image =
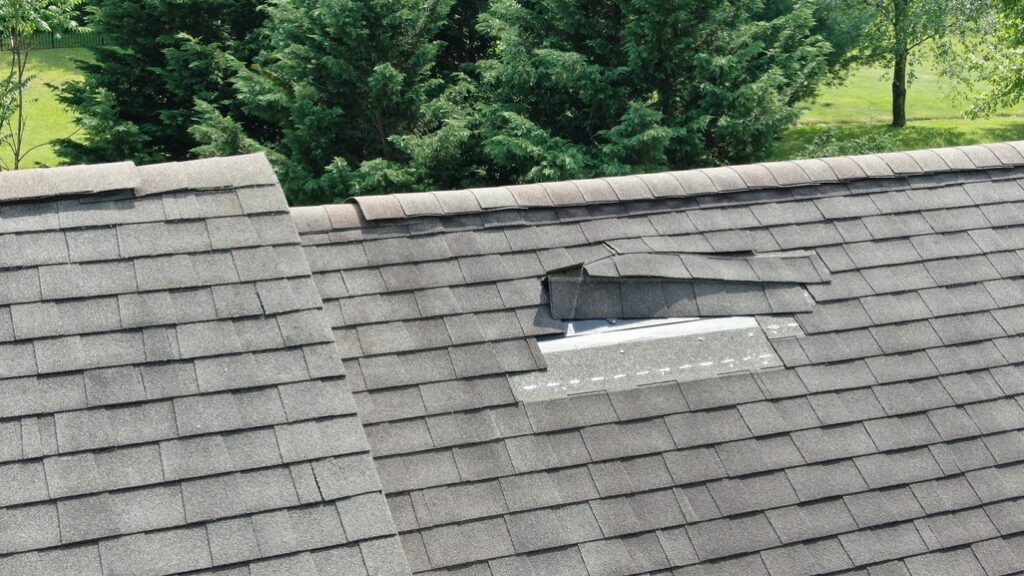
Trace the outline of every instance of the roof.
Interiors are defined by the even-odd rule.
[[[0,574],[27,576],[89,576],[189,574],[249,575],[382,574],[408,573],[328,323],[282,192],[264,156],[249,156],[138,168],[130,163],[0,173]]]
[[[368,197],[337,205],[288,210],[273,172],[261,155],[144,167],[127,164],[0,173],[0,574],[111,576],[128,574],[524,576],[886,574],[1024,574],[1024,373],[1024,179],[1024,142],[952,149],[793,162],[485,189]],[[654,381],[523,394],[523,382],[556,370],[550,344],[565,336],[566,320],[753,317],[775,359],[760,367],[693,379],[669,370]]]
[[[1024,374],[1024,260],[1024,142],[472,190],[367,197],[336,205],[292,210],[340,350],[389,505],[412,571],[433,576],[602,575],[988,574],[1024,573],[1024,435]],[[765,332],[784,367],[683,382],[667,375],[659,384],[522,402],[512,381],[548,365],[537,341],[563,335],[562,318],[714,316],[751,315],[780,330]]]

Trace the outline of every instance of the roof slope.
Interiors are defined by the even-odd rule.
[[[673,574],[694,575],[898,574],[1024,574],[1024,373],[1024,259],[1024,143],[501,188],[364,198],[349,204],[293,210],[323,303],[333,326],[387,498],[413,572],[464,576]],[[525,403],[516,401],[508,376],[546,366],[535,339],[563,333],[548,304],[547,272],[589,266],[620,254],[657,252],[730,255],[791,251],[813,252],[827,268],[827,282],[807,283],[811,311],[775,316],[800,330],[770,340],[786,368],[698,381],[678,382]],[[619,289],[618,309],[645,310],[641,315],[718,315],[741,309],[776,310],[765,294],[720,287],[677,293],[626,290],[631,278],[686,282],[638,259],[608,275]]]
[[[139,168],[129,164],[0,173],[0,574],[27,576],[88,576],[194,574],[247,575],[408,574],[327,322],[282,193],[265,157],[251,156]]]

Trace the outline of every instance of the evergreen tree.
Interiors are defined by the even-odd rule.
[[[330,202],[351,194],[407,189],[415,184],[411,173],[402,165],[406,159],[391,140],[393,136],[409,133],[419,120],[421,106],[443,90],[434,68],[441,45],[436,39],[451,6],[451,0],[429,0],[411,3],[404,0],[273,0],[267,8],[269,18],[262,32],[268,41],[250,65],[236,61],[237,74],[233,79],[241,114],[228,114],[201,104],[203,122],[191,131],[201,144],[197,152],[207,155],[233,153],[237,146],[260,146],[271,154],[283,184],[293,203]],[[245,128],[254,124],[269,127],[257,135]]]
[[[110,45],[94,49],[95,62],[79,62],[85,79],[64,85],[59,96],[62,102],[74,111],[77,124],[85,130],[85,141],[64,140],[57,144],[58,153],[74,164],[131,159],[141,163],[188,158],[196,143],[188,131],[196,120],[195,100],[199,98],[226,113],[233,111],[234,89],[227,81],[233,73],[233,62],[250,60],[260,40],[254,33],[265,19],[260,0],[93,0],[90,27],[110,39]],[[253,125],[248,130],[258,132],[259,126]]]
[[[477,25],[480,16],[486,9],[490,0],[455,0],[437,36],[442,46],[438,56],[437,67],[438,73],[443,77],[448,77],[451,73],[472,71],[474,62],[487,56],[491,48],[490,38],[480,32]]]
[[[489,58],[477,62],[476,77],[462,75],[443,95],[426,105],[419,133],[394,139],[411,158],[413,177],[427,186],[454,187],[646,171],[753,160],[764,156],[775,138],[799,117],[798,103],[812,95],[829,70],[830,46],[812,30],[819,25],[813,4],[798,1],[787,11],[773,10],[760,0],[492,0],[479,25],[496,47]]]

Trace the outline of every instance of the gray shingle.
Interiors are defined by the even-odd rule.
[[[100,552],[105,572],[110,573],[128,572],[139,573],[169,573],[199,569],[209,567],[212,561],[205,529],[201,527],[190,527],[179,529],[126,536],[110,540],[105,540],[100,543]]]
[[[956,546],[996,537],[1000,534],[984,510],[977,508],[933,516],[915,521],[919,530],[923,533],[928,532],[944,547]]]
[[[493,557],[509,555],[515,552],[509,533],[504,521],[499,518],[477,522],[452,525],[424,531],[423,538],[427,553],[434,567],[460,564]]]
[[[177,486],[163,486],[62,501],[58,503],[62,538],[65,543],[118,534],[138,532],[180,525],[184,522],[181,492]]]
[[[546,435],[525,436],[507,439],[506,446],[515,469],[519,472],[526,472],[562,466],[586,463],[590,461],[590,457],[579,431],[568,432]]]
[[[455,448],[454,453],[459,472],[463,480],[477,480],[491,478],[511,473],[513,469],[509,454],[504,442],[498,441],[479,445]]]
[[[785,473],[781,472],[776,472],[764,475],[747,477],[740,479],[727,479],[708,484],[708,488],[720,511],[727,516],[778,507],[796,503],[798,499]]]
[[[869,527],[921,517],[925,514],[914,494],[905,487],[856,494],[845,497],[844,501],[860,527]]]
[[[132,262],[128,261],[59,265],[39,267],[39,278],[43,299],[66,298],[115,294],[135,291],[136,287],[135,269]]]
[[[383,496],[378,493],[371,493],[336,502],[337,509],[345,531],[346,538],[350,541],[357,541],[375,537],[394,534],[395,528]]]
[[[828,425],[864,420],[871,418],[882,416],[885,412],[870,389],[858,389],[837,393],[830,393],[811,396],[809,400],[814,408],[817,415],[823,424]]]
[[[686,447],[710,444],[750,437],[751,434],[737,409],[723,409],[713,411],[686,413],[669,416],[665,419],[677,447]]]
[[[58,526],[57,510],[55,504],[49,503],[16,508],[3,508],[0,512],[0,547],[5,553],[18,552],[57,545],[62,541]]]
[[[753,551],[780,544],[767,519],[762,513],[750,516],[718,520],[689,526],[687,530],[694,547],[701,559],[717,558],[745,552]]]
[[[730,475],[738,475],[783,468],[803,464],[803,459],[792,440],[787,435],[768,438],[759,438],[728,443],[716,447],[719,456]]]
[[[171,403],[167,401],[113,408],[105,408],[59,413],[55,417],[58,444],[62,451],[70,451],[105,447],[172,438],[178,435]]]
[[[810,465],[790,469],[786,472],[800,500],[805,502],[827,497],[852,493],[865,489],[866,485],[853,464],[849,460],[830,463]]]
[[[867,364],[879,383],[887,383],[926,378],[938,375],[938,370],[926,352],[915,352],[904,354],[895,354],[887,356],[878,356],[867,359]]]
[[[939,477],[943,475],[930,451],[926,448],[919,448],[907,451],[892,453],[861,456],[854,460],[869,487],[875,488],[931,479]]]
[[[881,294],[927,289],[937,285],[937,280],[931,276],[929,267],[925,264],[915,264],[896,265],[862,270],[864,278],[876,293]]]
[[[0,465],[0,479],[4,480],[3,488],[0,492],[0,505],[6,506],[46,499],[47,495],[47,484],[43,466],[38,462],[14,462]]]
[[[877,449],[861,423],[829,427],[813,428],[792,433],[791,437],[807,462],[817,462],[860,455],[873,452]]]
[[[838,539],[831,538],[823,540],[763,551],[761,557],[769,571],[773,574],[799,574],[850,569],[852,564]]]
[[[766,515],[783,543],[795,542],[814,539],[829,535],[855,530],[857,526],[843,501],[839,500],[831,500],[814,504],[790,506],[767,511]]]
[[[327,420],[309,421],[275,426],[275,429],[284,462],[292,462],[362,452],[368,449],[364,435],[360,431],[360,423],[354,415]]]
[[[811,406],[805,398],[768,402],[760,402],[741,405],[739,409],[750,429],[756,435],[768,435],[788,431],[814,427],[821,424]]]
[[[529,512],[511,514],[505,518],[515,551],[519,553],[555,547],[600,538],[602,533],[594,514],[586,503],[559,508],[551,508]]]
[[[907,568],[912,576],[931,575],[941,576],[948,575],[981,576],[987,573],[973,553],[965,549],[949,551],[939,551],[906,559]]]
[[[838,536],[849,556],[856,566],[926,552],[927,548],[913,524],[903,524],[895,526],[855,532]]]
[[[930,323],[925,321],[919,321],[871,328],[871,332],[882,351],[888,354],[920,350],[941,345],[942,342]]]
[[[282,462],[272,430],[265,429],[237,433],[162,442],[160,447],[166,479],[177,479],[273,465]]]
[[[623,457],[667,450],[674,447],[668,427],[662,419],[655,420],[603,425],[584,429],[582,433],[589,452],[594,458],[600,460]]]

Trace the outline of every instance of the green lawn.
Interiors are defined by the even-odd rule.
[[[908,94],[908,126],[900,131],[887,126],[891,120],[890,79],[887,71],[879,68],[867,68],[854,71],[842,86],[826,88],[800,119],[799,124],[784,135],[771,154],[773,160],[817,155],[813,143],[827,132],[837,142],[861,139],[869,148],[876,143],[883,148],[901,150],[1024,139],[1024,104],[999,112],[991,119],[971,120],[963,118],[962,113],[969,103],[955,100],[948,92],[948,85],[931,70],[920,66]]]
[[[61,49],[39,50],[31,54],[29,64],[32,74],[37,76],[28,89],[26,111],[27,119],[26,148],[45,143],[71,135],[75,130],[70,113],[58,102],[52,89],[47,84],[58,85],[69,80],[78,79],[79,75],[72,60],[90,60],[91,53],[82,47],[73,49]],[[39,165],[48,166],[56,164],[60,161],[49,146],[44,146],[33,151],[24,161],[23,168]],[[0,157],[6,164],[11,161],[11,152],[5,146],[0,152]]]

